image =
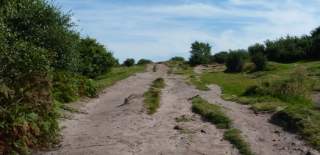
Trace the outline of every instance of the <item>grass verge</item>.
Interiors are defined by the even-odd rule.
[[[98,90],[99,91],[107,87],[112,85],[118,81],[122,80],[136,73],[142,72],[145,70],[146,66],[144,65],[136,65],[138,66],[126,67],[118,67],[112,68],[111,72],[109,72],[96,78],[95,80],[95,84]]]
[[[196,113],[201,115],[203,118],[217,126],[217,128],[223,129],[227,129],[231,127],[231,120],[227,117],[219,106],[212,104],[211,104],[205,100],[198,96],[197,96],[192,99],[192,111]]]
[[[201,81],[199,76],[194,72],[192,67],[189,66],[186,62],[176,61],[170,61],[166,63],[169,67],[169,71],[168,71],[171,75],[171,73],[183,75],[187,78],[187,83],[193,85],[199,90],[208,91],[209,89],[206,84]]]
[[[148,91],[144,93],[144,99],[145,105],[147,109],[147,113],[151,115],[155,113],[159,107],[160,106],[160,102],[161,90],[162,89],[165,87],[165,83],[163,78],[159,78],[153,81],[151,86]]]
[[[224,139],[227,140],[238,149],[240,154],[245,155],[254,155],[250,148],[250,145],[242,138],[240,130],[232,128],[232,122],[230,118],[222,111],[221,107],[210,103],[198,96],[197,96],[192,99],[192,109],[194,113],[200,114],[203,118],[217,126],[217,128],[224,129],[226,129],[224,133]]]
[[[254,155],[250,149],[250,148],[249,144],[245,142],[241,136],[241,131],[240,131],[237,129],[231,128],[233,129],[227,129],[229,130],[225,131],[224,135],[224,139],[228,140],[231,144],[232,144],[238,149],[240,154],[243,155]]]
[[[319,60],[314,62],[300,62],[289,64],[282,64],[270,62],[267,70],[256,72],[231,73],[217,72],[207,72],[201,75],[201,81],[206,84],[216,84],[222,87],[223,97],[228,100],[232,100],[241,103],[251,105],[253,110],[257,112],[266,112],[273,113],[272,122],[288,130],[295,132],[300,135],[311,145],[316,149],[320,150],[320,111],[314,107],[309,95],[312,90],[316,90],[319,88],[320,72]],[[309,88],[310,84],[314,87]]]

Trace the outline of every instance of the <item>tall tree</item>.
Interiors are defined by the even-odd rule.
[[[190,60],[189,58],[189,63],[192,65],[207,64],[209,63],[211,54],[211,46],[207,43],[199,42],[197,41],[193,43],[191,47],[192,50],[190,51],[191,55]]]

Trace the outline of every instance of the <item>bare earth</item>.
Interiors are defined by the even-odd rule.
[[[63,139],[61,146],[55,150],[41,154],[55,155],[151,155],[237,155],[238,151],[228,142],[223,139],[223,130],[216,129],[214,125],[203,121],[199,116],[192,113],[191,108],[191,104],[188,99],[196,95],[200,95],[214,104],[218,104],[224,107],[227,113],[233,120],[236,128],[241,130],[245,138],[250,144],[254,152],[260,155],[305,155],[309,152],[318,155],[319,153],[313,150],[308,147],[294,135],[284,132],[278,127],[267,122],[271,115],[256,115],[245,106],[235,103],[222,100],[220,97],[221,92],[218,86],[210,86],[211,90],[205,92],[197,90],[192,86],[186,84],[182,77],[175,75],[167,75],[167,66],[159,64],[157,73],[152,71],[152,66],[149,66],[147,72],[137,74],[119,82],[113,86],[108,88],[101,94],[99,98],[90,100],[80,109],[86,113],[78,113],[73,115],[72,119],[65,120],[61,123],[64,128],[62,133]],[[163,77],[166,82],[166,87],[162,92],[161,105],[157,112],[151,116],[146,114],[143,101],[143,94],[149,87],[152,81],[159,77]],[[183,116],[189,120],[185,122],[177,122],[175,118]],[[128,102],[124,103],[127,97]]]

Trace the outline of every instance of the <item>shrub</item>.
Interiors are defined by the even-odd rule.
[[[220,64],[224,64],[227,60],[228,56],[228,52],[220,52],[214,55],[213,56],[211,62],[215,62]]]
[[[317,28],[311,32],[311,43],[310,47],[311,46],[307,53],[309,58],[312,59],[317,59],[317,61],[320,57],[320,27]]]
[[[228,56],[227,63],[226,61],[227,70],[225,71],[230,72],[241,72],[243,69],[245,61],[242,53],[236,52],[230,52]]]
[[[190,51],[191,55],[190,60],[189,58],[189,63],[194,66],[195,65],[204,64],[208,64],[210,60],[211,51],[211,47],[208,43],[204,43],[196,41],[196,42],[193,43],[191,48],[192,50]]]
[[[258,44],[253,45],[249,47],[248,46],[248,51],[251,56],[253,56],[259,53],[264,54],[265,52],[265,46],[261,44],[256,43]]]
[[[104,73],[110,71],[111,67],[113,67],[117,63],[111,52],[107,51],[107,50],[104,46],[100,44],[94,39],[88,38],[84,38],[86,39],[81,39],[80,43],[78,47],[78,51],[80,52],[80,62],[79,71],[81,74],[91,78],[93,78],[103,74]]]
[[[128,59],[126,59],[123,63],[124,66],[130,67],[134,65],[135,64],[135,60],[130,58]]]
[[[80,97],[83,96],[91,97],[95,97],[97,94],[97,89],[93,81],[94,80],[89,79],[86,77],[65,71],[57,71],[53,73],[53,93],[54,99],[62,103],[68,103],[74,101]]]
[[[172,61],[179,61],[184,62],[185,61],[184,57],[174,56],[176,57],[173,57],[169,60]]]
[[[152,63],[152,61],[147,59],[140,59],[137,63],[137,65],[143,65]]]
[[[260,71],[265,69],[267,65],[267,60],[265,56],[260,52],[257,53],[251,56],[251,59],[252,61],[255,65],[255,70]]]

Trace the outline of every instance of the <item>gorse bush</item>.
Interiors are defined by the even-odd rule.
[[[83,39],[82,38],[78,47],[78,50],[80,54],[80,61],[79,72],[83,75],[93,78],[98,76],[108,71],[115,65],[117,60],[114,58],[111,52],[107,51],[105,47],[97,42],[95,39],[87,38]]]
[[[267,65],[267,58],[263,55],[264,54],[259,52],[257,53],[256,53],[251,56],[251,60],[255,65],[255,69],[256,71],[260,71],[265,69]]]
[[[179,61],[184,62],[185,61],[184,57],[174,56],[176,57],[173,57],[169,60],[172,61]]]
[[[245,59],[242,53],[238,52],[230,52],[227,59],[226,65],[227,69],[226,71],[229,72],[241,72],[243,69],[245,63]]]
[[[137,63],[137,65],[143,65],[153,63],[151,60],[145,59],[140,59]]]
[[[135,64],[135,60],[131,58],[127,59],[123,62],[124,67],[125,66],[130,67],[134,65]]]
[[[228,52],[220,52],[216,54],[211,57],[211,62],[215,62],[220,64],[224,64],[227,60],[228,56]]]

